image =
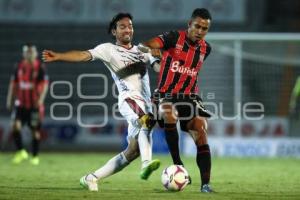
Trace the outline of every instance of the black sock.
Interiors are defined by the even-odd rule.
[[[196,158],[197,164],[200,170],[201,178],[202,185],[207,184],[208,184],[210,180],[211,164],[211,156],[210,149],[208,144],[204,144],[206,145],[198,146],[197,147],[197,156]]]
[[[181,160],[179,150],[179,146],[178,141],[179,143],[179,138],[177,129],[176,124],[164,124],[165,136],[166,141],[168,145],[169,150],[173,160],[173,163],[177,165],[183,165],[183,163]]]
[[[39,139],[33,138],[32,141],[32,153],[33,157],[37,156],[39,151]]]
[[[19,150],[23,149],[23,146],[21,132],[19,131],[13,131],[13,137],[17,150]]]

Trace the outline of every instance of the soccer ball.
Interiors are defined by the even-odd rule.
[[[161,177],[161,181],[163,185],[167,190],[172,191],[180,191],[184,189],[187,185],[189,182],[189,176],[187,171],[183,166],[177,165],[171,165],[163,170]]]

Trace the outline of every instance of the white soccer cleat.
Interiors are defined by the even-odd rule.
[[[85,188],[89,190],[90,191],[98,191],[98,187],[97,180],[96,176],[93,174],[89,174],[84,176],[80,179],[80,185]]]

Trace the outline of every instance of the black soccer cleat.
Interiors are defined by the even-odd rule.
[[[190,174],[188,177],[188,185],[191,185],[192,184],[192,180]]]

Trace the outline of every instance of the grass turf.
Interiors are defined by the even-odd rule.
[[[263,158],[259,159],[245,158],[215,158],[212,162],[213,164],[211,184],[218,193],[210,194],[203,194],[199,192],[199,184],[200,186],[199,173],[194,158],[184,157],[185,166],[192,177],[193,182],[191,186],[187,186],[182,192],[168,192],[164,190],[160,182],[160,176],[162,169],[168,166],[171,162],[169,156],[158,156],[154,155],[154,158],[159,158],[162,163],[161,168],[150,177],[148,181],[139,180],[140,164],[139,158],[122,171],[104,180],[99,186],[100,192],[90,192],[79,187],[79,178],[85,174],[96,169],[107,161],[114,154],[90,153],[44,153],[40,155],[41,162],[39,166],[32,166],[26,161],[18,165],[12,165],[10,161],[13,155],[0,153],[0,200],[13,199],[41,199],[45,200],[52,199],[70,199],[74,200],[81,199],[107,199],[111,200],[118,199],[124,200],[167,199],[177,200],[188,199],[220,199],[224,200],[229,199],[300,199],[300,159],[284,158],[269,159]]]

